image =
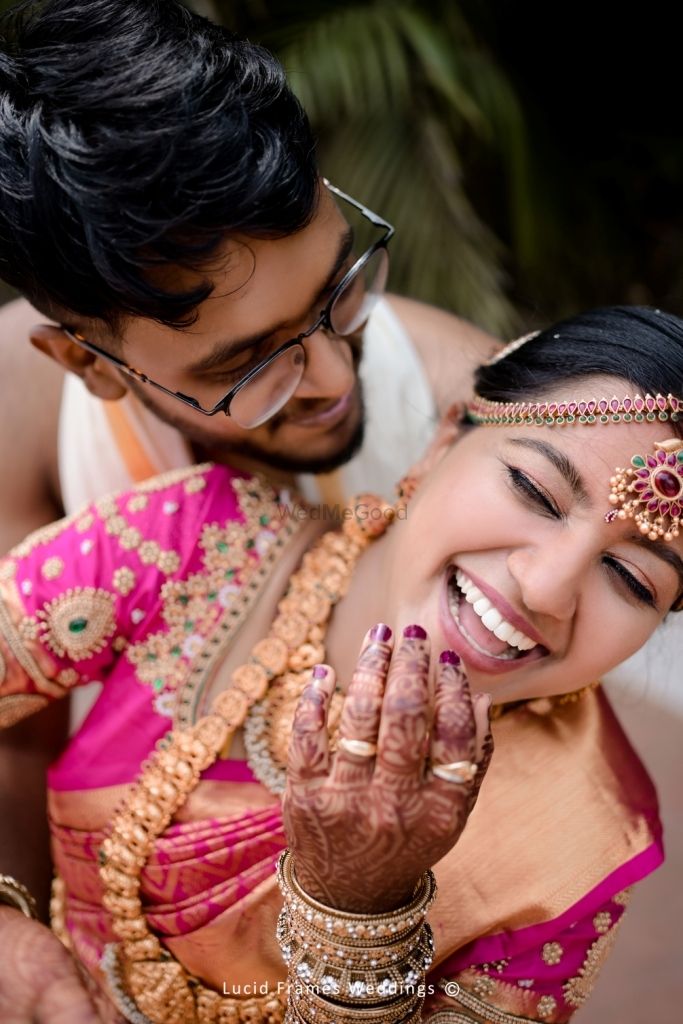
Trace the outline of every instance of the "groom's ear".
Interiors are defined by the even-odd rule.
[[[466,404],[458,402],[451,405],[442,416],[439,422],[434,435],[422,457],[412,467],[408,475],[418,482],[442,459],[462,432],[465,421]]]
[[[37,324],[29,331],[29,340],[34,347],[55,361],[64,369],[80,377],[93,395],[107,401],[118,400],[126,394],[127,389],[121,374],[101,359],[80,346],[74,341],[59,327],[51,324]]]

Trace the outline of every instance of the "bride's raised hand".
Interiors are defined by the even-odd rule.
[[[447,853],[463,831],[493,751],[488,719],[489,695],[472,695],[455,654],[443,651],[435,670],[436,686],[430,701],[430,645],[425,631],[418,626],[407,627],[393,657],[388,627],[376,626],[367,634],[343,706],[337,751],[330,751],[326,714],[335,685],[334,669],[318,665],[298,704],[289,750],[288,779],[283,805],[284,823],[298,881],[310,896],[338,909],[370,913],[383,911],[408,902],[422,873]]]

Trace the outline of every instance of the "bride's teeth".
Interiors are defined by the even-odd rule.
[[[504,641],[509,642],[511,637],[515,631],[514,627],[508,621],[502,621],[493,631],[496,637]]]
[[[536,646],[536,642],[529,638],[524,636],[520,642],[518,642],[517,647],[521,650],[529,650],[535,646]]]
[[[490,601],[482,595],[482,597],[475,601],[473,605],[473,608],[476,614],[481,618],[487,611],[493,607]]]
[[[484,625],[488,629],[499,639],[503,640],[511,647],[523,651],[532,650],[538,643],[510,624],[492,603],[461,570],[457,570],[455,576],[455,582],[465,598],[466,602],[472,605],[473,609]]]
[[[481,617],[481,620],[486,627],[492,632],[503,622],[503,617],[498,610],[492,607]]]

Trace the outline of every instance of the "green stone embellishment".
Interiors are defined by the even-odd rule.
[[[643,457],[639,455],[634,455],[631,460],[631,464],[635,467],[640,468],[645,468],[645,461]]]
[[[219,541],[216,546],[219,552],[224,553],[229,550],[229,545],[224,541]]]
[[[164,683],[163,679],[159,678],[153,679],[153,688],[157,691],[163,690]]]
[[[88,618],[80,617],[69,621],[68,628],[71,633],[78,634],[83,632],[88,627]]]

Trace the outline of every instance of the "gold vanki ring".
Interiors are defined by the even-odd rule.
[[[377,745],[371,742],[343,737],[338,740],[338,747],[354,755],[365,758],[371,758],[375,756],[377,752]]]
[[[476,763],[466,760],[442,764],[432,765],[431,770],[433,774],[447,782],[457,784],[466,784],[472,781],[476,776],[478,767]]]

